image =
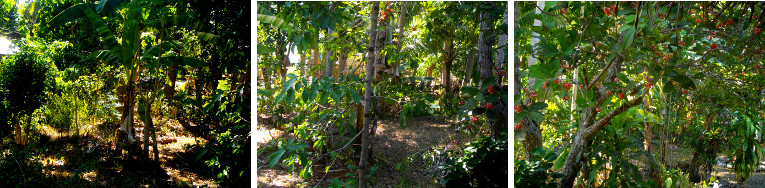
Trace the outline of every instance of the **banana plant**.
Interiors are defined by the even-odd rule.
[[[169,56],[163,57],[162,55],[180,46],[179,41],[160,41],[163,39],[162,30],[183,28],[189,31],[205,30],[204,25],[192,19],[186,14],[178,13],[165,17],[160,17],[158,21],[146,22],[146,16],[141,5],[123,3],[121,0],[102,0],[99,4],[91,3],[83,3],[67,8],[47,23],[53,27],[57,27],[84,17],[93,25],[104,44],[106,49],[94,52],[94,56],[107,62],[119,65],[119,71],[128,76],[121,80],[117,87],[117,95],[121,95],[124,106],[122,110],[122,121],[119,130],[127,134],[127,144],[132,144],[136,141],[133,130],[133,108],[136,101],[136,83],[142,72],[142,66],[152,73],[163,72],[156,70],[167,65],[187,65],[193,67],[201,67],[208,64],[200,60],[189,57],[179,56]],[[127,5],[126,15],[120,20],[123,27],[121,42],[117,41],[117,35],[109,29],[103,20],[103,16],[110,17],[120,15],[115,13],[116,7]],[[158,45],[142,45],[141,34],[151,30],[160,32]],[[196,32],[200,40],[213,41],[219,36],[204,32]]]

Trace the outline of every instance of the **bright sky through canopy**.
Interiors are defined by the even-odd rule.
[[[0,37],[0,54],[11,54],[10,50],[11,42],[7,39],[3,37]]]

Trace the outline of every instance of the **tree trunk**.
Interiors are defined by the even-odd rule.
[[[444,51],[442,59],[443,60],[442,69],[441,76],[442,74],[442,82],[444,93],[444,94],[448,96],[451,95],[450,88],[451,90],[451,77],[450,72],[452,67],[453,59],[453,38],[450,37],[447,41],[444,42]]]
[[[314,49],[313,50],[312,59],[312,63],[310,65],[308,69],[310,71],[312,70],[314,66],[318,65],[320,61],[320,56],[318,50]],[[320,75],[314,72],[311,76],[316,77]]]
[[[340,50],[339,59],[339,66],[337,72],[338,70],[338,75],[341,76],[346,75],[346,73],[342,73],[347,69],[347,64],[348,52],[344,50]]]
[[[325,49],[326,53],[325,70],[325,75],[330,78],[333,77],[333,69],[334,61],[332,57],[333,53],[330,46],[330,41],[333,31],[331,28],[328,28],[325,37]],[[331,2],[329,4],[329,9],[327,10],[332,11],[333,6]]]
[[[608,96],[605,94],[606,88],[604,87],[595,93],[594,105],[586,108],[582,110],[579,121],[579,125],[573,141],[571,145],[571,148],[562,168],[561,169],[564,176],[559,181],[559,187],[564,188],[572,187],[576,177],[580,169],[582,162],[588,160],[587,158],[583,158],[582,154],[585,149],[589,147],[589,143],[594,136],[615,116],[622,113],[635,105],[641,104],[643,100],[643,95],[631,101],[627,101],[613,111],[602,117],[599,121],[594,121],[597,115],[596,108],[600,106],[604,103]],[[604,67],[608,71],[604,80],[613,80],[621,70],[622,60],[621,56],[618,56],[613,59],[610,67]],[[621,33],[622,37],[620,37],[616,44],[621,45],[624,32]]]
[[[277,46],[276,50],[277,56],[278,61],[279,61],[277,65],[279,68],[281,78],[281,82],[279,82],[283,84],[286,80],[286,77],[287,69],[289,65],[289,60],[285,52],[286,43],[284,38],[282,36],[281,32],[277,32]]]
[[[531,160],[531,152],[536,148],[542,146],[542,139],[541,130],[538,123],[530,118],[525,116],[522,121],[522,125],[520,130],[516,134],[522,135],[522,144],[524,147],[524,153],[527,160]],[[515,61],[518,63],[514,63],[514,72],[515,76],[514,81],[515,85],[514,90],[516,94],[520,94],[523,86],[519,76],[519,69],[518,64],[520,63],[520,59],[516,55]],[[515,15],[515,23],[514,27],[518,30],[519,8],[518,4],[516,1],[514,13]],[[528,66],[534,65],[537,62],[533,55],[529,55],[528,60]],[[531,45],[533,49],[537,42],[538,42],[538,38],[533,38],[539,35],[533,32],[532,37]],[[533,86],[534,80],[533,78],[528,78],[527,87]],[[530,104],[534,102],[532,99],[527,99],[526,104]],[[535,20],[535,25],[537,21],[539,20]],[[518,48],[517,44],[516,42],[516,48]]]
[[[177,65],[173,65],[169,67],[169,69],[165,72],[168,76],[170,83],[169,85],[164,85],[164,91],[166,99],[170,101],[174,98],[175,92],[175,83],[177,79]],[[270,90],[270,84],[269,86],[268,90],[269,88]]]
[[[370,23],[369,42],[368,46],[366,71],[365,80],[364,107],[364,124],[362,130],[362,145],[361,154],[358,171],[359,185],[361,187],[366,187],[366,174],[368,153],[371,146],[369,144],[370,139],[369,136],[369,130],[371,110],[371,103],[372,75],[374,59],[374,55],[376,44],[377,23],[379,7],[379,2],[372,2],[373,7],[371,13]]]
[[[143,122],[144,120],[143,140],[143,144],[144,158],[149,159],[149,148],[150,143],[149,141],[151,133],[151,129],[153,129],[153,123],[151,117],[151,106],[150,99],[148,93],[147,94],[144,98],[145,102],[146,101],[144,109],[144,114],[145,116]]]
[[[494,107],[491,109],[501,115],[496,121],[490,121],[491,129],[491,136],[495,138],[499,138],[500,134],[503,130],[507,130],[507,106],[502,100],[498,99],[492,102]],[[498,47],[496,51],[497,54],[495,62],[495,67],[500,68],[506,63],[507,43],[507,33],[503,33],[499,35]],[[498,73],[497,74],[498,76],[494,84],[498,86],[502,84],[504,76]],[[505,9],[503,21],[503,24],[507,25],[507,9]]]
[[[402,51],[402,46],[404,41],[406,28],[405,30],[405,22],[407,13],[405,12],[407,11],[406,6],[406,2],[400,2],[400,9],[398,19],[399,19],[398,30],[399,28],[397,47],[398,52],[401,53]],[[394,70],[394,76],[399,78],[400,74],[398,67],[400,66],[400,62],[396,59],[393,66]]]
[[[493,63],[492,62],[492,52],[491,47],[493,43],[493,37],[489,28],[489,24],[487,20],[492,18],[488,12],[481,11],[480,15],[480,19],[482,20],[479,24],[480,28],[479,33],[479,43],[478,47],[479,55],[478,64],[479,66],[480,76],[482,80],[491,76]],[[494,6],[493,2],[487,2],[490,6]]]
[[[300,57],[300,61],[299,66],[300,76],[305,76],[306,61],[305,54],[303,53],[301,53]]]
[[[128,144],[133,144],[136,140],[134,136],[133,121],[133,106],[135,99],[135,88],[132,82],[128,81],[129,83],[124,86],[124,99],[123,97],[124,105],[122,111],[122,122],[120,126],[119,131],[125,133],[127,137]],[[117,140],[119,142],[121,141]]]

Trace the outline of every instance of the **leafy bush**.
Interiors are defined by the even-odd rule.
[[[483,137],[479,138],[475,141],[468,143],[469,147],[465,148],[463,156],[455,158],[451,158],[446,161],[446,165],[439,167],[449,172],[440,182],[447,187],[508,187],[507,176],[508,176],[507,159],[508,157],[506,135],[496,139],[489,137]],[[447,155],[452,152],[448,152],[441,155]]]
[[[24,42],[21,42],[21,51],[12,58],[6,58],[0,65],[0,100],[2,100],[0,115],[4,119],[0,119],[0,127],[3,127],[1,132],[7,134],[10,126],[22,117],[30,115],[36,109],[45,103],[46,97],[45,92],[51,90],[55,87],[54,83],[52,68],[51,64],[47,63],[45,57],[36,53],[35,49]]]
[[[515,160],[515,187],[557,187],[556,179],[562,177],[562,174],[558,173],[548,173],[549,169],[553,166],[553,161],[559,156],[553,151],[555,150],[546,151],[542,148],[538,148],[532,151],[532,156],[530,161],[520,160]]]
[[[236,87],[232,87],[230,91],[216,90],[216,95],[212,96],[204,106],[204,113],[211,115],[216,116],[222,119],[220,127],[213,131],[214,139],[203,146],[197,151],[195,160],[204,162],[211,170],[214,175],[225,185],[241,186],[250,184],[249,178],[251,171],[250,160],[251,136],[250,134],[251,124],[249,119],[244,119],[244,117],[250,117],[250,95],[243,95],[243,91],[251,89],[249,84],[243,84]]]

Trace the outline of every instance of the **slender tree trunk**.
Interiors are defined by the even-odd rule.
[[[443,60],[442,69],[442,83],[444,87],[444,94],[449,95],[451,95],[451,77],[450,72],[452,67],[453,59],[453,38],[450,37],[447,41],[444,42],[444,51],[442,59]]]
[[[502,100],[498,99],[492,102],[493,106],[495,106],[491,109],[501,115],[498,117],[496,121],[490,121],[491,129],[491,136],[495,138],[500,138],[500,133],[507,129],[507,105]],[[498,47],[496,51],[497,54],[495,62],[495,67],[505,70],[503,65],[506,63],[507,43],[507,33],[503,33],[499,35]],[[494,84],[498,86],[502,84],[505,77],[498,72],[497,74],[498,76]],[[503,21],[503,24],[507,24],[508,14],[506,9],[505,9]]]
[[[136,141],[133,130],[133,106],[135,99],[135,88],[132,82],[128,81],[129,83],[124,86],[124,104],[122,112],[123,117],[122,118],[122,123],[120,126],[119,130],[126,134],[127,138],[128,144],[132,144]]]
[[[305,76],[306,61],[306,58],[304,53],[301,53],[300,57],[300,61],[299,66],[300,76]]]
[[[327,31],[327,35],[325,35],[325,49],[326,53],[325,70],[325,75],[328,77],[333,77],[333,71],[334,59],[332,58],[333,54],[333,50],[332,52],[329,42],[330,44],[329,38],[330,40],[333,32],[332,28],[328,28]],[[333,6],[331,2],[329,4],[329,11],[332,11]]]
[[[400,2],[400,9],[398,19],[399,19],[398,30],[399,28],[398,38],[397,49],[400,54],[402,51],[402,47],[405,37],[406,28],[405,22],[407,14],[406,3],[407,2]],[[393,64],[394,72],[394,76],[399,78],[400,74],[398,67],[401,65],[400,64],[399,60],[394,60],[394,66]]]
[[[145,101],[144,114],[145,116],[143,122],[144,120],[143,140],[143,145],[144,157],[149,160],[149,147],[150,143],[149,141],[151,133],[151,129],[153,128],[153,123],[151,119],[151,104],[149,100],[149,95],[147,92],[146,96],[143,97]]]
[[[515,134],[521,135],[522,144],[524,147],[524,153],[527,160],[530,160],[531,156],[531,152],[536,148],[542,146],[542,139],[541,130],[539,126],[539,123],[535,121],[528,117],[524,117],[522,121],[522,125],[520,130]],[[515,85],[514,90],[516,94],[520,94],[523,86],[519,76],[519,69],[518,64],[520,63],[520,59],[516,56],[514,66],[515,77],[514,80]],[[514,12],[515,16],[515,23],[514,27],[518,30],[519,9],[518,2],[515,2],[516,4]],[[538,41],[538,34],[532,33],[531,45],[533,49]],[[536,59],[533,55],[529,55],[528,60],[528,66],[534,65],[536,63]],[[529,77],[528,81],[526,86],[530,88],[534,83],[534,79]],[[531,99],[527,99],[524,103],[529,104],[535,102]],[[535,26],[539,20],[535,20]],[[516,42],[516,48],[518,48],[517,44]],[[516,136],[517,139],[519,136]],[[541,25],[541,21],[539,24]]]
[[[364,124],[362,130],[362,143],[361,156],[358,169],[359,187],[366,187],[366,173],[369,148],[371,147],[369,144],[370,140],[369,135],[369,129],[371,113],[371,103],[372,75],[374,59],[374,55],[376,44],[377,23],[379,7],[379,2],[372,2],[373,7],[371,13],[370,23],[369,42],[368,46],[366,72],[365,78],[364,109]]]
[[[313,61],[312,61],[311,65],[308,70],[310,70],[309,71],[313,69],[313,67],[319,64],[321,58],[320,57],[319,53],[317,49],[314,49],[313,52],[312,57]],[[313,73],[312,76],[315,77],[319,75],[318,73]]]
[[[623,112],[636,105],[641,104],[643,100],[643,95],[631,101],[627,101],[608,114],[603,116],[599,121],[594,121],[597,115],[596,108],[602,105],[608,96],[605,93],[606,88],[604,87],[595,94],[594,105],[583,109],[580,116],[578,128],[571,146],[571,148],[562,168],[561,168],[563,176],[559,181],[559,188],[565,188],[572,187],[583,162],[589,159],[583,156],[583,151],[588,147],[591,140],[613,117]],[[608,71],[604,80],[613,80],[621,70],[622,61],[622,57],[616,57],[612,62],[611,67],[604,67]],[[624,31],[616,44],[621,44],[624,35]]]
[[[338,71],[338,75],[341,76],[345,75],[347,74],[343,72],[347,69],[347,64],[348,52],[344,50],[340,50],[339,59],[339,65],[337,71]]]
[[[480,76],[482,80],[491,76],[493,63],[492,62],[492,52],[491,47],[493,43],[493,36],[489,27],[488,19],[491,19],[490,14],[487,12],[481,11],[480,15],[480,19],[482,20],[479,24],[480,29],[479,32],[479,46],[478,44],[479,57],[478,61]],[[488,5],[494,7],[494,2],[487,2]]]

